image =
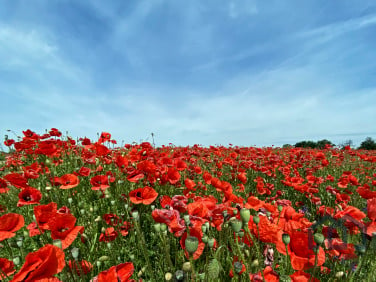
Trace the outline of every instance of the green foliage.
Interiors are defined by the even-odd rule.
[[[326,139],[323,139],[316,142],[314,141],[301,141],[295,144],[294,146],[297,147],[306,148],[319,149],[323,149],[327,146],[326,145],[334,146],[334,144],[330,141]]]
[[[376,150],[376,143],[371,137],[367,137],[361,144],[359,148],[359,149],[372,150]]]

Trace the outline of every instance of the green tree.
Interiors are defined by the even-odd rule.
[[[372,150],[376,150],[376,143],[371,137],[367,137],[361,144],[359,148],[359,149]]]
[[[295,147],[308,148],[315,148],[317,147],[317,143],[313,141],[301,141],[299,142],[294,145]]]
[[[320,149],[324,149],[326,145],[335,146],[332,142],[326,139],[322,139],[324,140],[317,141],[317,146],[316,148]]]

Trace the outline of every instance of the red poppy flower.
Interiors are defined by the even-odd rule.
[[[11,238],[15,236],[15,232],[22,228],[24,225],[24,218],[22,215],[14,213],[8,213],[0,217],[0,241],[2,241],[6,239]]]
[[[13,278],[12,282],[26,282],[39,281],[37,280],[52,278],[52,276],[61,272],[65,265],[65,255],[63,251],[59,248],[53,245],[48,244],[37,251],[30,253],[26,256],[24,264],[19,271]]]
[[[33,188],[26,188],[22,190],[18,195],[19,200],[17,204],[17,207],[20,207],[26,205],[39,204],[40,201],[42,197],[42,193],[37,189]]]
[[[85,177],[86,177],[90,175],[91,169],[87,167],[81,167],[79,171],[78,172],[79,175]]]
[[[19,188],[21,189],[29,187],[28,182],[28,181],[25,177],[20,174],[16,173],[12,173],[5,175],[3,178],[7,181],[12,185],[17,188]]]
[[[179,172],[176,168],[170,167],[168,169],[167,175],[169,183],[173,185],[177,183],[180,179],[181,177]]]
[[[30,223],[26,228],[30,231],[29,232],[29,237],[37,236],[38,235],[44,233],[44,230],[39,229],[37,223],[35,222]]]
[[[116,214],[105,214],[104,213],[103,218],[108,225],[115,226],[119,223],[120,219]]]
[[[62,133],[57,129],[55,128],[51,128],[51,130],[49,132],[50,136],[61,137]]]
[[[8,277],[13,274],[16,270],[15,270],[13,261],[11,261],[5,258],[0,258],[0,280],[6,279],[6,276],[8,276]]]
[[[266,279],[264,280],[270,282],[276,281],[275,282],[279,281],[279,275],[275,272],[271,266],[266,266],[263,270],[263,276],[262,276],[261,272],[259,272],[255,274],[250,274],[249,276],[251,281],[254,282],[259,282],[264,281],[263,277]]]
[[[63,250],[70,246],[76,238],[79,233],[83,234],[84,226],[75,226],[76,219],[73,215],[69,214],[61,214],[57,213],[49,220],[48,225],[51,232],[51,238],[55,240],[61,240]]]
[[[153,188],[146,186],[145,187],[136,189],[132,191],[129,193],[130,201],[135,204],[139,204],[141,203],[145,205],[148,205],[155,201],[155,200],[158,196],[158,194]]]
[[[14,143],[15,145],[15,141],[13,139],[9,139],[4,141],[4,145],[9,147],[13,145]]]
[[[90,181],[91,185],[92,185],[91,189],[94,190],[104,190],[110,187],[109,184],[109,180],[107,175],[96,175],[98,176],[93,176]]]
[[[300,231],[295,231],[290,234],[290,242],[288,246],[288,251],[293,269],[298,270],[303,270],[311,268],[315,265],[315,254],[313,249],[306,247],[311,245],[310,244],[315,245],[314,242],[309,242],[308,233]],[[325,261],[325,252],[320,246],[317,256],[317,266],[321,266]],[[277,250],[282,254],[286,255],[286,251],[285,246],[282,240],[282,236],[280,236],[279,240],[276,244]]]
[[[77,176],[73,174],[66,174],[60,177],[59,178],[59,183],[62,185],[58,188],[63,189],[70,189],[75,187],[79,184],[79,180]],[[56,182],[56,177],[55,180]]]
[[[124,282],[133,281],[130,278],[134,272],[134,268],[133,263],[129,262],[125,262],[127,263],[120,264],[116,266],[113,266],[109,269],[98,274],[97,281],[100,282],[106,282],[115,281]]]
[[[321,281],[313,277],[308,273],[306,273],[300,270],[301,271],[297,271],[291,275],[290,276],[292,282],[308,282],[310,281],[315,282],[319,282]]]
[[[1,178],[0,179],[0,194],[2,193],[6,193],[10,190],[7,186],[7,185],[6,181]]]
[[[118,234],[118,232],[112,227],[110,227],[105,230],[105,233],[101,233],[100,238],[99,236],[99,241],[102,242],[109,242],[113,241],[117,238]]]
[[[180,237],[184,232],[186,228],[185,224],[183,219],[180,218],[180,213],[176,210],[168,210],[154,209],[152,212],[152,216],[154,220],[155,221],[159,223],[164,223],[168,226],[169,232],[174,233],[175,237]]]
[[[368,218],[372,220],[373,221],[375,221],[376,219],[376,198],[371,199],[367,200],[367,214]]]
[[[87,275],[93,268],[92,264],[89,262],[85,260],[78,261],[74,260],[69,260],[68,265],[71,271],[75,274],[79,276],[81,276],[81,274]]]
[[[48,221],[49,223],[50,218],[54,216],[57,212],[57,204],[53,202],[50,203],[46,205],[44,205],[34,206],[34,213],[38,227],[42,230],[48,230],[49,228]]]

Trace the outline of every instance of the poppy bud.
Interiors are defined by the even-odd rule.
[[[139,215],[138,211],[134,211],[133,213],[132,211],[132,218],[137,221],[139,220]]]
[[[109,257],[107,256],[102,256],[97,260],[101,262],[108,261],[109,259]]]
[[[314,240],[316,244],[321,245],[324,241],[325,239],[324,235],[320,233],[316,233],[315,235],[314,233]]]
[[[61,249],[62,248],[62,244],[61,240],[57,239],[59,240],[54,240],[53,243],[53,245]]]
[[[238,214],[238,210],[236,209],[234,209],[233,212],[234,215],[237,215]]]
[[[191,255],[193,255],[196,251],[198,247],[199,243],[198,239],[196,237],[192,236],[188,236],[185,241],[185,245],[187,252]]]
[[[278,207],[278,211],[281,212],[282,212],[283,208],[283,206],[279,205]]]
[[[76,259],[78,258],[79,254],[79,249],[74,247],[74,248],[71,249],[71,253],[73,258]]]
[[[208,236],[205,234],[202,238],[202,242],[207,243],[208,241]]]
[[[341,278],[344,274],[344,272],[342,271],[340,271],[336,273],[335,276],[337,278]]]
[[[251,265],[252,267],[256,267],[259,266],[259,262],[258,259],[256,259],[252,261]]]
[[[289,234],[285,233],[282,235],[282,240],[285,245],[288,245],[290,242],[290,238]]]
[[[160,223],[156,223],[155,225],[154,223],[154,229],[158,234],[161,230],[161,224]]]
[[[191,263],[189,262],[184,262],[182,266],[182,270],[185,272],[190,272],[192,270]]]
[[[162,232],[166,231],[167,229],[167,225],[165,223],[161,223],[160,227]]]
[[[173,275],[169,272],[168,271],[165,275],[165,280],[167,281],[171,281],[173,277]]]
[[[13,258],[13,262],[16,266],[20,265],[21,262],[20,257],[16,256],[18,257]]]
[[[259,224],[260,220],[259,216],[253,216],[253,221],[257,226]]]
[[[240,216],[244,224],[247,224],[249,222],[250,218],[250,210],[245,208],[244,208],[240,210]]]
[[[209,248],[213,248],[215,243],[215,242],[214,238],[209,238],[208,240],[208,244]]]
[[[237,235],[241,238],[243,238],[245,234],[244,231],[240,230]]]
[[[206,225],[202,225],[201,228],[203,233],[206,233],[207,227],[206,229]]]
[[[242,226],[242,222],[240,220],[234,219],[230,221],[231,227],[235,233],[237,233],[241,230]]]

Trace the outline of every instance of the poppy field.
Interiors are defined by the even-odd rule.
[[[8,151],[3,153],[0,160],[0,281],[7,281],[255,281],[374,281],[376,272],[376,151],[356,150],[349,147],[341,149],[328,146],[324,149],[221,146],[202,147],[198,145],[183,147],[170,146],[155,147],[148,142],[119,145],[106,131],[99,135],[97,140],[82,138],[74,140],[54,128],[44,134],[38,134],[30,130],[23,131],[23,137],[3,141]]]

